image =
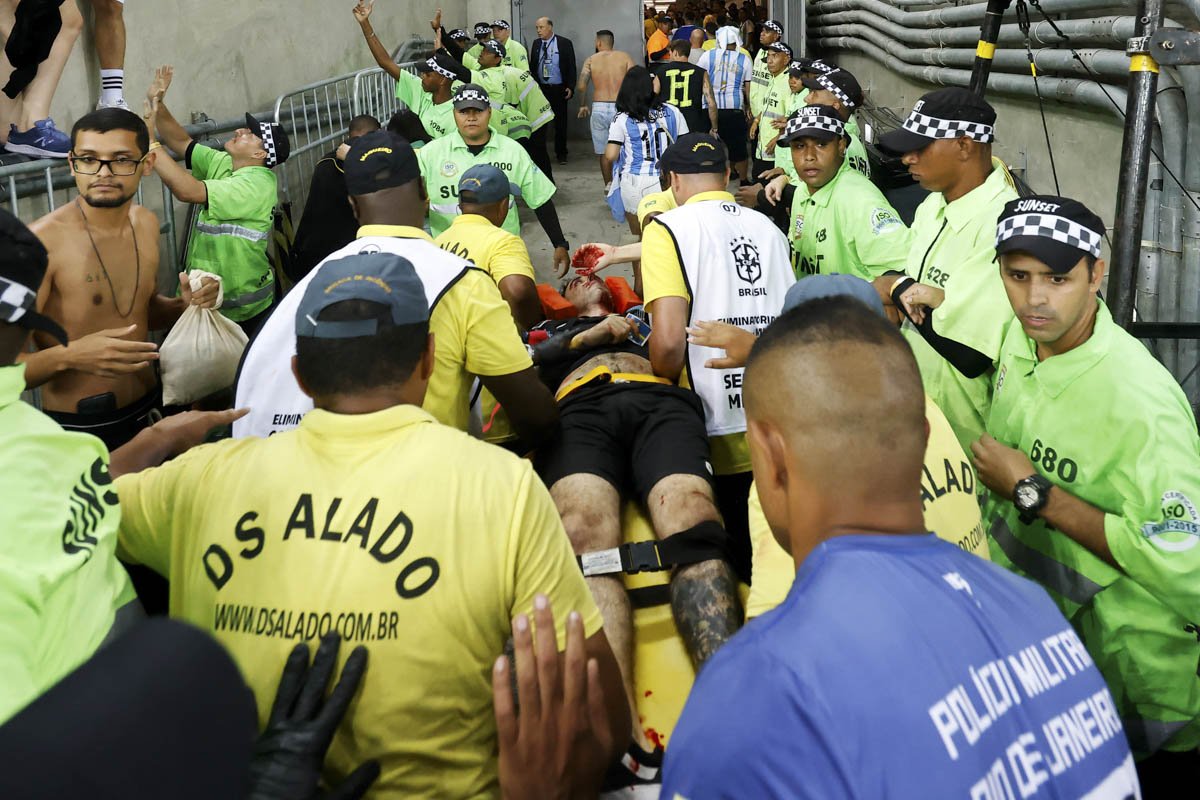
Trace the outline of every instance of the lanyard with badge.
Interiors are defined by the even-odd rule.
[[[549,82],[551,72],[551,55],[550,46],[553,42],[555,48],[554,55],[557,55],[557,46],[556,37],[546,42],[545,51],[542,67],[542,73],[543,81]]]

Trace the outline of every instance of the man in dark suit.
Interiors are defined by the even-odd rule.
[[[535,22],[539,39],[534,41],[530,53],[530,70],[550,102],[555,115],[555,151],[560,164],[565,164],[567,159],[567,102],[571,99],[577,76],[577,67],[573,44],[568,38],[555,35],[552,20],[543,16]]]

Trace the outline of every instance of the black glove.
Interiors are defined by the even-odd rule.
[[[379,776],[379,763],[373,759],[364,763],[328,793],[321,793],[318,785],[327,750],[366,669],[367,649],[357,646],[348,657],[340,678],[327,700],[322,705],[322,699],[337,662],[340,638],[336,632],[323,637],[310,671],[308,667],[308,646],[302,643],[295,647],[286,662],[266,729],[257,741],[251,767],[252,786],[247,800],[358,800]]]

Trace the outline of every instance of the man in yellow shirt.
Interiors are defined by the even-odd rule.
[[[537,293],[534,270],[526,246],[521,238],[503,230],[501,226],[507,215],[511,196],[520,194],[520,189],[498,168],[489,164],[479,164],[467,170],[459,181],[458,190],[460,214],[454,218],[449,228],[433,240],[435,244],[447,251],[470,261],[490,275],[510,308],[514,319],[522,329],[528,329],[544,318]]]
[[[673,195],[680,207],[655,217],[643,233],[642,250],[643,300],[653,319],[649,357],[655,373],[693,389],[702,399],[712,455],[715,496],[733,543],[732,563],[742,577],[748,577],[750,553],[746,512],[751,476],[741,389],[742,368],[706,369],[704,348],[688,347],[686,328],[696,320],[721,320],[757,333],[778,315],[788,288],[795,282],[786,238],[768,218],[756,211],[738,206],[728,191],[729,163],[724,143],[710,134],[684,134],[664,153]]]
[[[551,393],[539,382],[508,308],[491,278],[469,262],[438,248],[422,228],[426,195],[411,145],[393,133],[379,131],[359,137],[346,158],[345,169],[351,204],[361,225],[355,242],[331,255],[324,263],[358,252],[394,252],[417,264],[431,308],[431,327],[438,339],[437,364],[423,407],[441,423],[466,431],[470,419],[469,406],[472,383],[477,376],[509,412],[514,429],[531,447],[554,432],[558,415]],[[303,281],[288,294],[248,348],[238,377],[237,405],[252,410],[234,426],[234,436],[265,436],[294,427],[314,405],[296,383],[288,360],[295,351],[295,336],[288,320],[307,284]]]
[[[975,498],[976,473],[943,413],[932,400],[926,397],[928,437],[921,483],[921,498],[926,527],[940,537],[979,557],[989,560],[987,539],[983,532],[980,509]],[[795,563],[774,538],[764,516],[757,492],[752,487],[749,503],[750,540],[753,550],[751,589],[746,603],[746,618],[750,619],[772,609],[784,600],[795,578]],[[797,283],[787,293],[783,313],[809,301],[844,295],[859,300],[881,316],[886,316],[881,300],[871,284],[855,275],[813,275]],[[702,322],[688,330],[691,343],[725,350],[725,357],[712,360],[713,367],[744,364],[757,337],[725,323]]]
[[[257,699],[260,724],[265,723],[278,680],[278,667],[296,641],[309,641],[336,630],[347,641],[367,645],[371,664],[355,709],[339,728],[326,762],[326,779],[335,782],[368,756],[381,762],[376,797],[489,796],[499,793],[490,668],[505,646],[514,616],[532,613],[539,593],[561,612],[556,633],[563,648],[568,610],[582,616],[588,656],[597,660],[612,741],[623,741],[630,724],[617,666],[551,497],[526,461],[437,423],[421,406],[436,365],[426,288],[413,263],[392,253],[369,252],[340,257],[316,270],[292,316],[297,345],[292,370],[316,406],[293,432],[198,447],[163,467],[124,476],[116,483],[123,509],[119,537],[124,554],[171,579],[171,614],[212,632],[236,659]]]

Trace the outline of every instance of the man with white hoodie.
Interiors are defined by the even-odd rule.
[[[716,32],[716,46],[702,55],[697,65],[707,70],[718,108],[717,133],[729,151],[729,160],[744,184],[748,178],[749,99],[749,93],[753,64],[749,56],[739,49],[741,44],[737,28],[727,25]]]

